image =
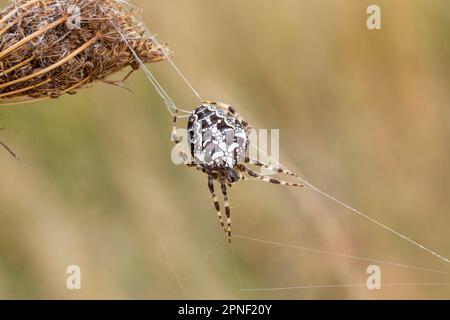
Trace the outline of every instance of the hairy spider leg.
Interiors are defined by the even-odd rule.
[[[194,167],[195,165],[193,161],[189,161],[189,157],[188,153],[184,150],[182,145],[181,142],[181,138],[177,133],[177,122],[179,109],[177,108],[174,112],[173,121],[173,125],[172,129],[171,140],[175,143],[179,156],[183,159],[183,163],[191,167]]]
[[[209,104],[221,107],[222,108],[229,111],[232,115],[236,117],[237,120],[243,125],[246,130],[247,134],[249,134],[253,129],[251,125],[238,113],[236,111],[231,105],[226,104],[219,102],[208,101],[204,101],[205,104]]]
[[[296,187],[304,187],[304,185],[295,183],[293,183],[277,179],[272,178],[264,175],[262,175],[244,166],[243,167],[243,168],[250,176],[263,181],[266,182],[274,184],[289,186]]]
[[[245,159],[245,163],[255,165],[267,169],[276,173],[279,173],[289,175],[297,178],[300,177],[296,174],[286,169],[280,168],[281,167],[276,167],[272,165],[264,163],[256,159],[255,159],[247,157]]]
[[[248,134],[253,131],[253,127],[238,113],[235,110],[232,106],[228,105],[226,107],[228,111],[234,115],[238,120],[238,121],[242,123],[242,124],[246,130],[247,134]]]
[[[214,181],[212,176],[210,175],[208,175],[208,187],[210,191],[215,209],[216,209],[219,221],[223,230],[226,232],[228,232],[227,231],[224,224],[222,214],[220,209],[220,205],[215,192],[214,187]]]
[[[228,242],[231,243],[231,212],[228,195],[227,192],[227,188],[226,183],[224,178],[223,177],[220,181],[221,185],[221,188],[224,199],[225,212],[227,217],[227,226]]]

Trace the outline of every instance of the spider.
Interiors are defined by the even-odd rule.
[[[256,172],[247,166],[252,165],[265,168],[273,172],[298,177],[297,175],[285,169],[278,168],[247,156],[250,141],[249,136],[252,131],[252,127],[235,110],[232,106],[218,102],[205,101],[189,115],[187,127],[189,148],[190,154],[184,150],[181,143],[182,137],[177,134],[177,121],[179,117],[176,109],[173,119],[172,141],[176,144],[178,154],[186,166],[195,168],[208,176],[208,186],[220,225],[227,235],[231,243],[231,212],[228,193],[228,188],[240,181],[245,180],[249,177],[255,178],[265,182],[281,185],[296,187],[304,187],[303,185],[280,180]],[[222,193],[227,224],[225,225],[220,206],[215,190],[214,182],[218,182]]]

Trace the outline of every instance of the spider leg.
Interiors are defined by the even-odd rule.
[[[177,134],[177,128],[178,130],[176,123],[177,123],[178,115],[179,110],[177,108],[174,112],[173,121],[172,131],[171,138],[172,142],[174,142],[178,151],[179,156],[183,159],[183,162],[189,166],[193,166],[193,162],[189,162],[189,156],[185,151],[181,143],[182,139],[182,137]]]
[[[229,200],[227,192],[227,188],[226,183],[224,179],[222,179],[221,182],[221,186],[222,192],[224,199],[225,212],[227,217],[227,226],[228,242],[231,243],[231,211],[229,203]]]
[[[289,175],[297,178],[300,177],[296,174],[286,169],[281,168],[270,165],[262,162],[256,159],[246,157],[245,159],[245,163],[246,163],[258,166],[267,169],[276,173],[279,173]]]
[[[220,206],[214,189],[214,184],[213,179],[209,174],[208,176],[208,187],[210,191],[214,205],[215,209],[216,209],[219,221],[223,230],[226,232],[226,229],[223,220],[222,214],[220,210]]]
[[[242,124],[246,130],[248,135],[253,129],[252,126],[239,114],[238,114],[232,106],[228,105],[226,105],[226,107],[230,113],[232,113]]]
[[[239,114],[236,111],[232,106],[227,104],[214,102],[210,101],[205,101],[205,103],[216,105],[217,105],[227,110],[237,118],[239,122],[241,122],[245,129],[246,129],[248,135],[253,129],[252,126]]]
[[[304,185],[298,184],[276,179],[263,175],[260,174],[248,168],[244,167],[245,172],[247,172],[250,176],[269,183],[281,185],[296,187],[304,187]]]
[[[173,120],[172,132],[171,139],[176,145],[180,144],[181,140],[181,138],[177,133],[177,125],[178,113],[178,109],[174,111]]]

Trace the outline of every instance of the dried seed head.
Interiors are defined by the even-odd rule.
[[[10,4],[0,12],[0,105],[33,101],[50,97],[55,98],[65,93],[74,93],[75,89],[84,87],[97,80],[102,80],[128,66],[137,69],[139,64],[123,37],[144,63],[156,62],[165,59],[168,48],[159,46],[153,37],[147,33],[139,19],[137,10],[120,0],[11,0]]]

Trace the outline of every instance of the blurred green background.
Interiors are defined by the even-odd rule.
[[[247,291],[243,289],[366,284],[368,262],[243,239],[234,239],[232,248],[225,242],[212,206],[204,174],[171,163],[171,117],[141,70],[128,80],[130,91],[100,83],[75,95],[41,103],[1,108],[0,125],[8,127],[0,136],[26,163],[21,165],[4,152],[0,151],[0,298],[113,298],[169,299],[174,298],[377,299],[450,298],[450,287],[434,285],[389,285],[373,292],[362,286]],[[232,0],[226,1],[186,0],[137,0],[132,3],[144,9],[144,21],[175,53],[175,60],[199,92],[207,99],[230,103],[257,128],[280,128],[281,161],[322,189],[445,256],[450,256],[450,172],[449,168],[450,148],[450,2],[443,0],[348,1],[328,0]],[[447,271],[449,265],[311,191],[247,182],[231,188],[234,232],[245,237]],[[383,284],[428,284],[449,282],[444,274],[381,264]],[[198,102],[167,62],[149,66],[174,100],[185,109],[193,109]],[[376,3],[382,8],[382,31],[369,31],[366,27],[366,6]],[[82,269],[82,291],[66,290],[66,268],[73,263]]]

